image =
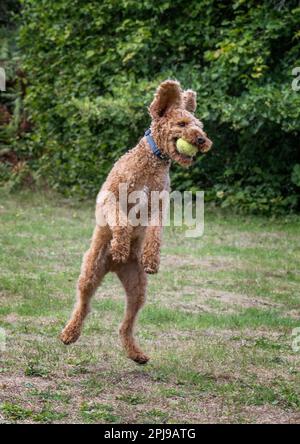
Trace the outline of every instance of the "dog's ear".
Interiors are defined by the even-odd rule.
[[[182,95],[180,86],[179,82],[172,80],[167,80],[162,82],[158,88],[155,94],[154,99],[151,104],[149,108],[150,115],[153,119],[157,119],[163,116],[167,110],[168,110],[172,107],[182,107],[183,102],[182,101]]]
[[[196,109],[197,103],[196,104],[197,95],[195,91],[189,89],[183,92],[183,105],[186,110],[192,113],[194,113]]]

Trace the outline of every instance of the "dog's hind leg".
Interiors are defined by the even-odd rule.
[[[110,238],[109,233],[106,227],[102,227],[96,226],[94,232],[89,250],[85,253],[82,264],[80,274],[77,285],[77,302],[73,312],[71,318],[61,333],[60,338],[64,344],[69,344],[74,342],[79,338],[84,320],[89,311],[90,300],[104,276],[108,271],[108,267],[106,255],[107,246]]]
[[[145,364],[149,359],[139,347],[134,338],[134,325],[138,312],[145,302],[146,296],[147,276],[140,263],[136,260],[131,260],[130,262],[120,265],[116,272],[126,291],[126,303],[125,316],[120,327],[119,333],[121,338],[122,344],[126,351],[129,358],[140,364]]]

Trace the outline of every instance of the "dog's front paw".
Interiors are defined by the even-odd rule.
[[[144,270],[147,274],[154,274],[158,273],[159,269],[159,266],[160,262],[159,257],[156,257],[142,256],[142,263]]]
[[[128,261],[130,250],[130,246],[120,242],[120,241],[116,239],[112,239],[111,244],[111,255],[114,262],[119,263],[125,263]]]

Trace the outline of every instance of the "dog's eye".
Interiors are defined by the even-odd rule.
[[[178,126],[183,127],[187,126],[186,125],[186,122],[182,121],[180,122],[178,122]]]

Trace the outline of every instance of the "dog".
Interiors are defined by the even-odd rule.
[[[146,300],[147,274],[157,273],[159,268],[162,233],[162,215],[160,210],[157,225],[142,226],[131,224],[126,211],[120,205],[117,211],[115,203],[120,199],[120,184],[125,184],[130,192],[144,190],[148,193],[154,191],[162,192],[169,190],[169,171],[172,160],[184,167],[189,167],[193,162],[193,158],[177,151],[176,142],[180,137],[198,148],[198,152],[205,153],[211,148],[212,144],[203,129],[203,124],[194,115],[196,107],[196,93],[192,90],[182,91],[180,83],[175,80],[166,80],[159,85],[149,109],[152,120],[150,128],[136,146],[121,157],[112,168],[98,195],[96,207],[96,224],[89,250],[85,253],[77,286],[77,301],[71,318],[59,337],[64,344],[74,343],[80,336],[84,320],[88,313],[91,298],[105,275],[109,272],[116,273],[124,287],[126,294],[126,304],[125,315],[119,330],[121,341],[128,357],[139,364],[144,364],[150,359],[141,349],[134,337],[134,324],[138,313]],[[116,213],[116,219],[111,221],[112,213]]]

